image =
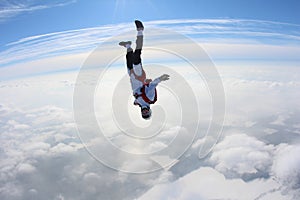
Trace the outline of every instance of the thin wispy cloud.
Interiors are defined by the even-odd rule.
[[[184,34],[191,35],[197,35],[204,38],[211,37],[215,38],[227,36],[233,36],[239,38],[245,37],[248,38],[252,37],[257,40],[261,41],[271,37],[282,40],[283,39],[295,40],[298,44],[300,40],[300,25],[287,23],[259,20],[232,19],[192,19],[190,20],[166,20],[150,22],[149,24],[157,25],[177,31]],[[184,25],[188,23],[188,26]]]
[[[167,28],[200,40],[203,42],[210,40],[212,36],[216,42],[219,39],[240,39],[247,40],[253,43],[263,43],[265,42],[283,44],[295,44],[300,43],[300,26],[273,22],[252,20],[220,19],[201,19],[197,20],[176,20],[154,21],[146,22],[147,27],[160,28]],[[123,23],[124,24],[111,25],[82,29],[51,33],[23,38],[19,40],[6,45],[7,48],[0,53],[0,65],[3,66],[19,62],[66,54],[71,54],[75,52],[85,52],[90,51],[106,39],[125,31],[130,30],[131,24]],[[46,6],[62,5],[63,3],[58,4],[52,4]],[[284,31],[282,31],[282,26],[285,26]],[[38,9],[33,7],[27,9]],[[65,4],[71,2],[65,2]]]
[[[76,0],[62,0],[48,1],[50,2],[45,1],[41,1],[37,0],[33,1],[25,1],[15,0],[13,1],[1,1],[0,4],[0,23],[2,23],[20,14],[33,12],[38,10],[49,9],[49,8],[65,6],[76,2]]]

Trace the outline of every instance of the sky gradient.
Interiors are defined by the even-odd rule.
[[[159,0],[90,0],[0,0],[0,200],[65,199],[80,200],[84,199],[141,200],[166,199],[186,200],[229,199],[260,200],[291,200],[300,199],[300,92],[300,26],[299,1],[259,0],[244,1],[232,0],[189,0],[183,1]],[[141,19],[145,26],[144,34],[143,65],[149,77],[156,77],[162,73],[173,73],[170,80],[158,85],[158,101],[153,107],[153,120],[145,121],[140,117],[139,108],[132,105],[133,99],[125,65],[125,49],[117,44],[122,40],[135,40],[136,34],[134,19]],[[154,121],[154,126],[161,127],[160,132],[148,141],[130,137],[131,123],[143,129]],[[112,165],[105,164],[88,150],[95,147],[97,156],[103,153],[117,165],[114,170]],[[131,154],[145,154],[158,153],[154,160],[132,159]],[[143,174],[125,173],[151,169],[158,164],[165,169]],[[202,147],[208,144],[215,146],[206,157],[199,157]],[[91,120],[83,121],[81,131],[78,131],[78,110],[80,118],[92,117],[96,119],[91,126]],[[185,105],[190,105],[198,117],[186,118],[191,112],[186,112]],[[199,61],[199,69],[204,70],[201,77],[190,64]],[[209,127],[222,127],[221,135],[209,132]],[[217,78],[221,79],[222,90],[214,93]],[[223,109],[226,110],[225,120],[215,121],[211,120],[215,113],[221,113],[216,119],[223,119]],[[130,155],[111,150],[112,144]],[[212,68],[218,73],[202,78]],[[223,105],[216,110],[213,105],[218,99]],[[127,91],[125,98],[118,98],[119,91]],[[126,108],[128,112],[115,112],[114,108]],[[168,147],[175,142],[170,151],[159,152]],[[78,81],[78,73],[84,76],[82,82]],[[193,142],[187,138],[196,132]],[[103,76],[98,76],[104,68],[108,67]],[[82,91],[76,94],[75,89],[82,86]],[[79,108],[73,105],[81,99]],[[142,137],[146,130],[134,136]],[[184,151],[178,147],[185,147],[188,141],[189,145]],[[106,138],[98,137],[101,130]],[[191,104],[192,96],[198,105]],[[82,136],[88,137],[86,142],[82,140]],[[120,120],[124,113],[129,116]],[[197,132],[190,131],[197,126]],[[188,90],[193,95],[186,95]],[[178,97],[189,97],[183,100]]]
[[[202,0],[188,0],[180,3],[169,0],[160,1],[154,0],[147,0],[143,1],[133,0],[105,0],[101,1],[93,0],[87,2],[82,0],[57,0],[53,1],[29,0],[24,1],[16,0],[11,1],[0,1],[0,10],[1,46],[25,37],[69,30],[79,29],[117,23],[130,22],[137,18],[145,21],[173,19],[210,18],[255,19],[296,24],[300,24],[300,2],[296,0],[289,0],[285,1],[277,0],[269,0],[263,1],[257,0],[249,1],[229,0],[225,1],[217,0],[206,1]]]

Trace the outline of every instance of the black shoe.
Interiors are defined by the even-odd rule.
[[[127,47],[126,46],[127,44],[131,45],[132,42],[130,41],[124,42],[126,41],[123,41],[118,44],[121,46]]]
[[[137,20],[135,20],[135,24],[137,29],[137,31],[142,30],[144,30],[144,27],[141,21]]]

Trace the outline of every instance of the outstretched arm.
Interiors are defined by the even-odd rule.
[[[170,80],[169,79],[170,76],[168,74],[164,74],[159,77],[155,79],[149,83],[149,87],[155,87],[162,81]]]
[[[164,81],[169,80],[169,76],[170,77],[168,74],[164,74],[159,77],[160,81]]]

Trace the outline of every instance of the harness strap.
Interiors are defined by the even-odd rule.
[[[145,102],[150,104],[154,104],[157,100],[157,91],[155,87],[155,95],[153,100],[151,100],[147,97],[145,89],[146,85],[148,88],[149,84],[144,84],[142,88],[140,90],[141,93],[139,94],[135,93],[133,96],[137,99],[137,98],[142,97]]]

